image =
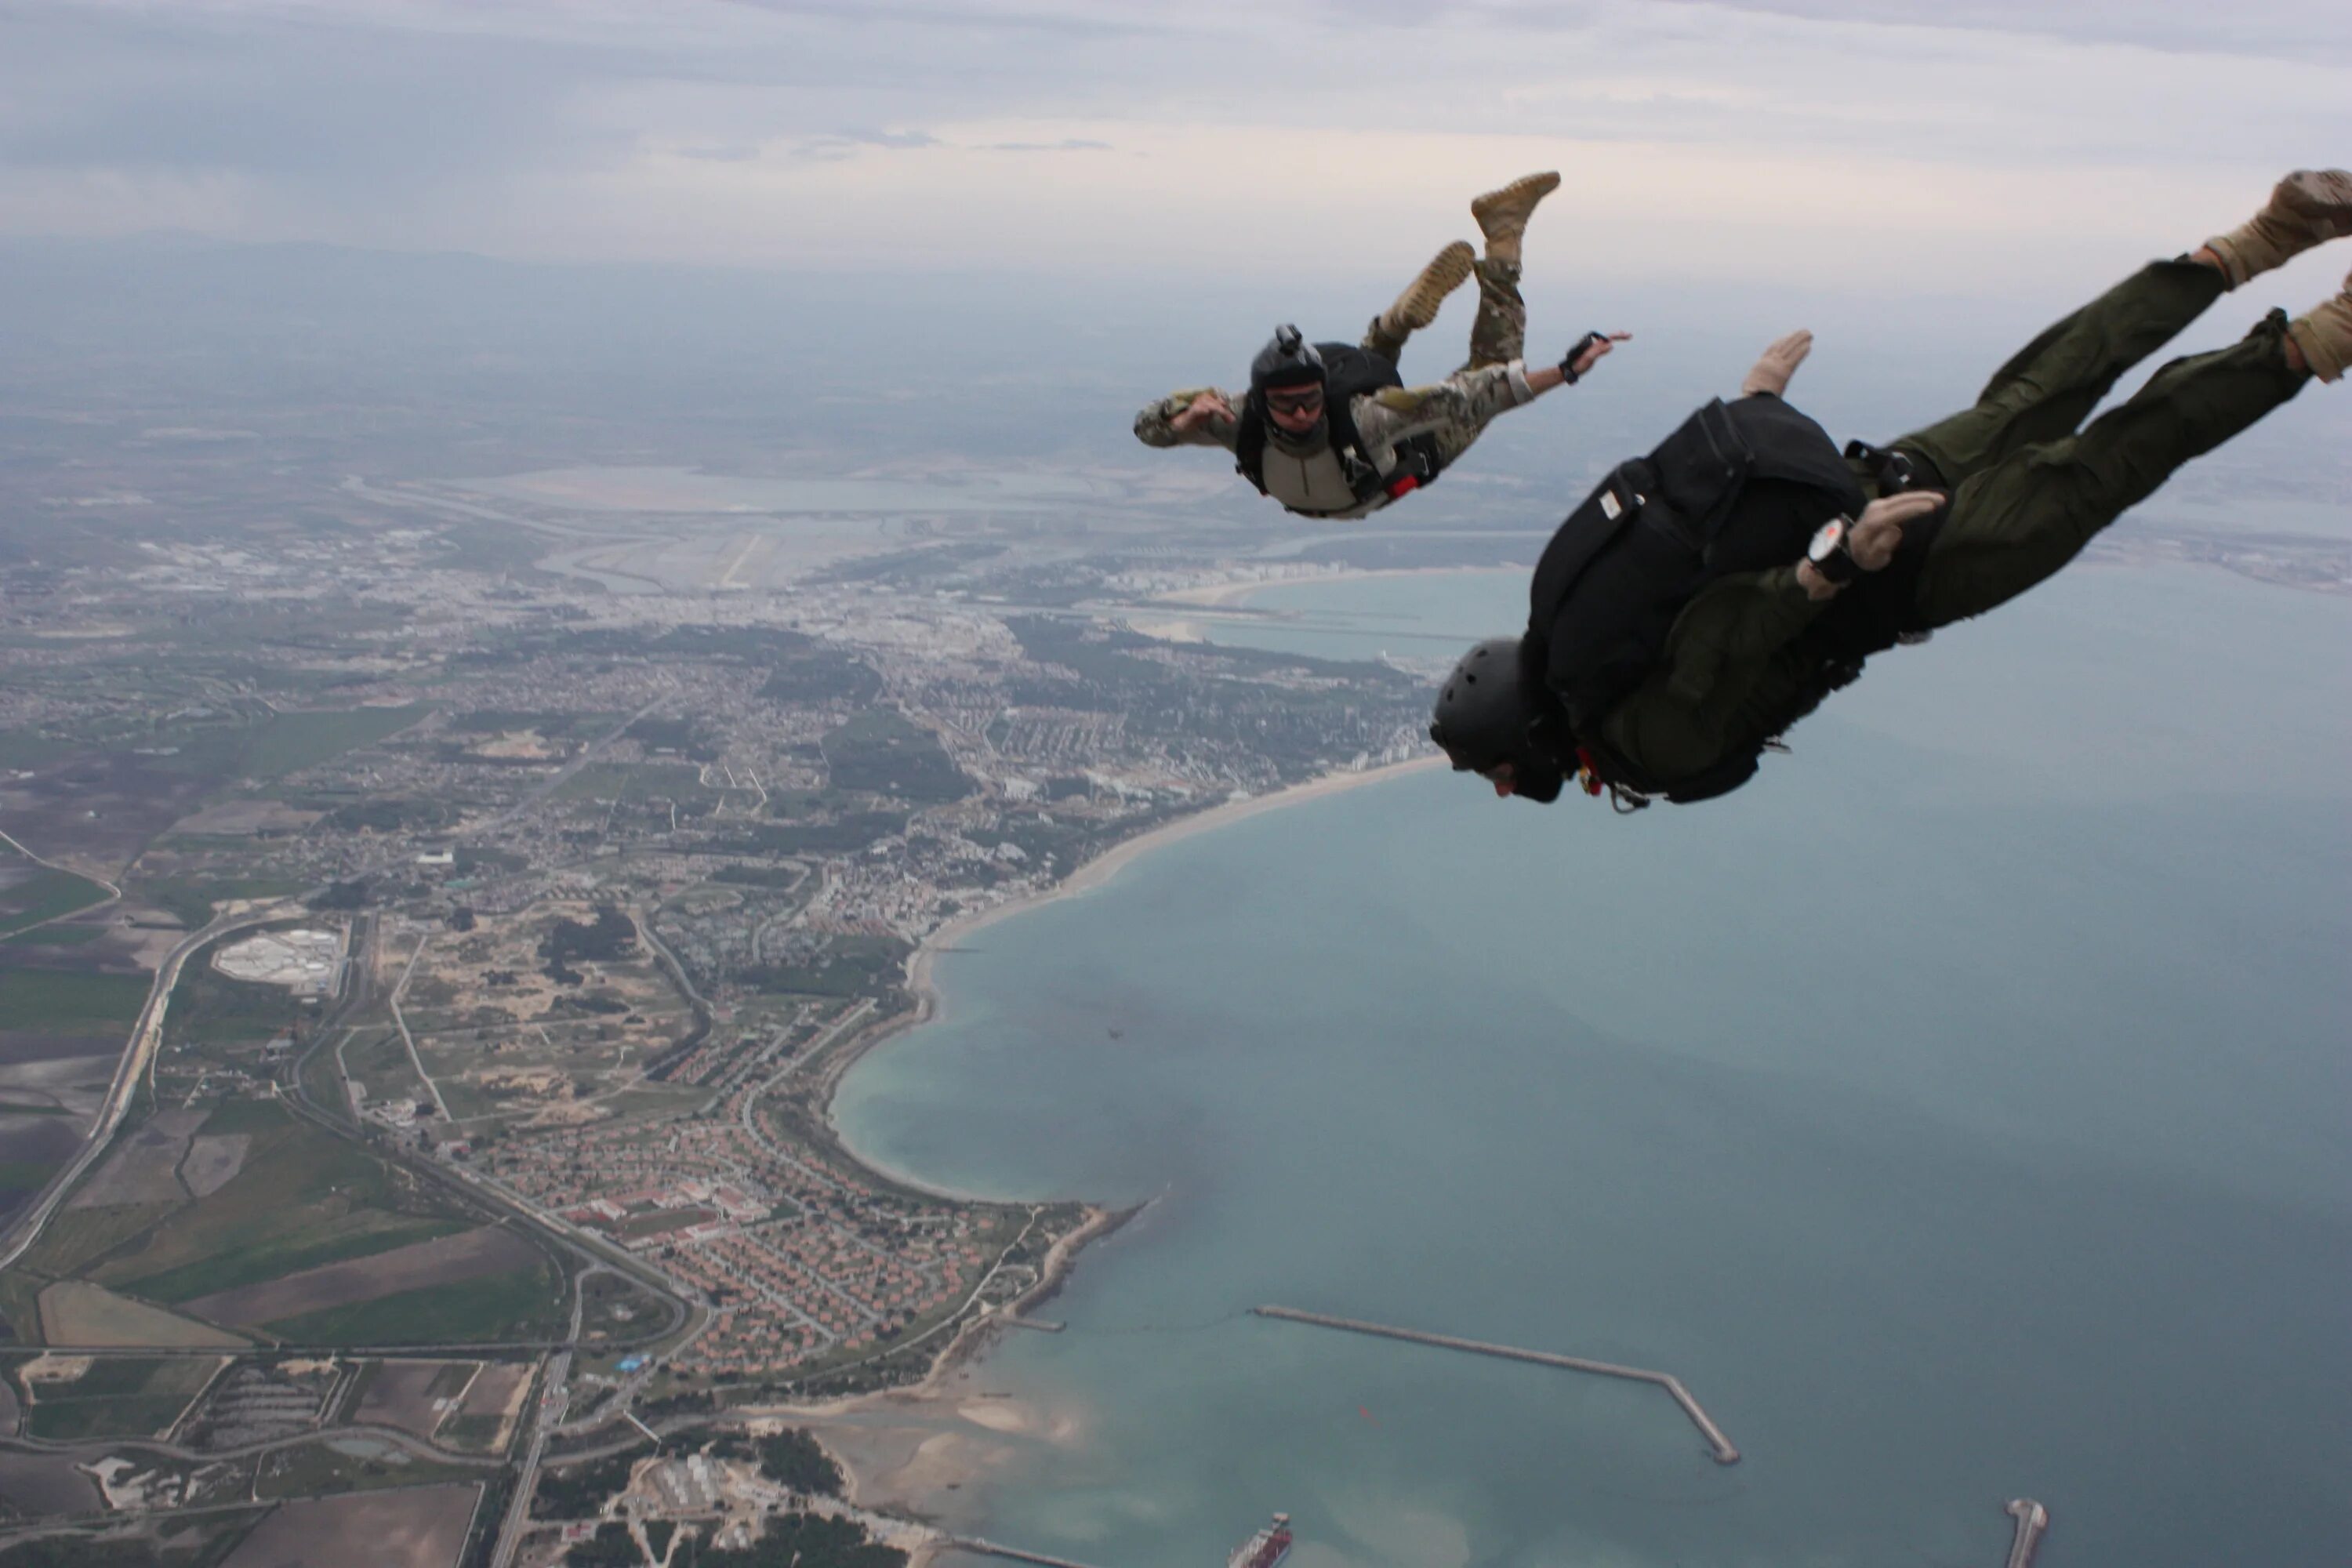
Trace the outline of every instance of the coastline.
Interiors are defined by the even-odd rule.
[[[1493,566],[1437,566],[1349,569],[1209,584],[1153,595],[1143,604],[1202,607],[1234,607],[1255,593],[1276,588],[1389,578],[1449,576],[1488,572],[1525,573],[1529,567],[1511,564]]]
[[[920,1381],[906,1387],[803,1405],[747,1407],[740,1413],[754,1419],[781,1419],[805,1425],[843,1467],[851,1499],[860,1507],[921,1518],[939,1497],[982,1478],[1001,1460],[1012,1436],[1070,1441],[1074,1419],[1018,1407],[971,1387],[972,1369],[1005,1314],[977,1316],[955,1331]],[[884,1179],[956,1201],[1002,1203],[1002,1199],[938,1189],[868,1162],[844,1139],[834,1116],[834,1100],[847,1071],[872,1049],[937,1018],[942,1003],[935,974],[938,956],[997,921],[1101,888],[1146,854],[1188,837],[1267,813],[1444,764],[1442,754],[1370,768],[1329,773],[1302,784],[1198,811],[1123,840],[1043,891],[957,917],[933,931],[907,960],[906,982],[916,1001],[912,1012],[876,1026],[845,1045],[827,1068],[823,1127],[840,1153]],[[1083,1223],[1051,1247],[1036,1284],[1009,1309],[1014,1315],[1054,1297],[1070,1278],[1085,1247],[1119,1229],[1149,1205],[1116,1210],[1087,1204]]]
[[[1094,890],[1110,881],[1129,864],[1167,845],[1269,812],[1444,765],[1442,753],[1369,768],[1332,773],[1266,794],[1234,800],[1188,815],[1118,842],[1045,889],[954,917],[928,935],[906,961],[905,984],[916,1001],[913,1011],[876,1025],[845,1045],[826,1067],[824,1124],[836,1148],[880,1178],[955,1201],[1001,1203],[1003,1199],[938,1188],[874,1164],[856,1152],[843,1138],[833,1110],[840,1083],[856,1063],[877,1047],[938,1018],[941,1000],[935,977],[938,956],[999,921]]]

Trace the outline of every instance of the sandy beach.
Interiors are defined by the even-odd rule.
[[[1265,795],[1229,801],[1122,841],[1045,891],[956,918],[934,931],[908,960],[907,983],[918,1000],[914,1015],[878,1030],[857,1048],[859,1052],[934,1018],[939,999],[932,977],[937,956],[999,920],[1063,899],[1078,896],[1107,884],[1125,868],[1152,850],[1250,817],[1444,764],[1444,757],[1433,755],[1360,771],[1337,773]]]
[[[1146,603],[1196,607],[1234,607],[1255,593],[1281,587],[1387,578],[1423,577],[1436,575],[1458,575],[1467,572],[1502,571],[1523,572],[1528,567],[1513,565],[1490,567],[1427,567],[1353,569],[1211,584],[1154,595]]]

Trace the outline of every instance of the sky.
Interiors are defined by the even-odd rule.
[[[2352,26],[2338,0],[1545,0],[1080,4],[1073,0],[170,0],[0,1],[0,236],[93,237],[159,231],[570,262],[641,261],[898,274],[994,268],[1083,278],[1283,277],[1308,269],[1400,277],[1466,225],[1465,197],[1530,168],[1559,167],[1566,184],[1530,240],[1530,267],[1601,278],[1746,280],[1993,293],[2015,266],[2111,272],[2116,256],[2179,250],[2241,218],[2284,168],[2352,160]]]

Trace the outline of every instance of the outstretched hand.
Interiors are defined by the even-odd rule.
[[[1848,545],[1856,565],[1865,572],[1877,572],[1889,565],[1902,542],[1905,524],[1933,512],[1946,500],[1942,491],[1915,490],[1871,500],[1853,527]]]
[[[1572,371],[1580,377],[1590,371],[1601,359],[1610,353],[1616,343],[1631,340],[1630,331],[1615,331],[1595,338],[1571,363]]]
[[[1170,427],[1179,433],[1188,433],[1213,418],[1233,419],[1234,416],[1229,404],[1223,396],[1213,390],[1198,394],[1184,409],[1170,420]]]
[[[1795,372],[1810,353],[1814,335],[1808,330],[1798,330],[1769,344],[1744,378],[1740,387],[1741,395],[1770,395],[1776,397],[1783,395]]]

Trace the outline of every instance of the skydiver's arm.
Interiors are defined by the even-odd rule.
[[[1376,447],[1449,426],[1473,435],[1500,413],[1520,405],[1567,382],[1564,364],[1528,366],[1523,360],[1462,371],[1432,386],[1385,390],[1357,400],[1352,411],[1359,432],[1368,447]],[[1589,336],[1575,351],[1572,366],[1580,378],[1631,334],[1622,331]]]
[[[1234,398],[1214,387],[1185,389],[1143,407],[1136,416],[1133,427],[1138,439],[1156,448],[1183,445],[1220,446],[1229,450],[1235,448],[1238,426]]]
[[[1523,361],[1459,372],[1434,384],[1411,388],[1388,388],[1356,398],[1350,411],[1360,437],[1368,449],[1391,445],[1418,435],[1450,427],[1474,433],[1502,412],[1523,405],[1537,395]]]
[[[1664,663],[1603,720],[1603,740],[1655,778],[1669,781],[1696,773],[1720,760],[1736,736],[1751,732],[1741,710],[1777,656],[1804,631],[1841,590],[1807,559],[1793,566],[1724,578],[1696,595],[1670,628]],[[1945,500],[1941,492],[1921,490],[1873,500],[1854,524],[1848,540],[1854,564],[1865,573],[1884,570],[1902,545],[1906,523],[1931,513]]]
[[[1601,725],[1605,742],[1646,773],[1665,782],[1688,777],[1716,763],[1744,728],[1743,706],[1778,654],[1813,623],[1828,604],[1828,596],[1815,597],[1800,579],[1800,567],[1790,567],[1725,578],[1697,595],[1677,618],[1668,639],[1665,660],[1633,693],[1612,709]]]

